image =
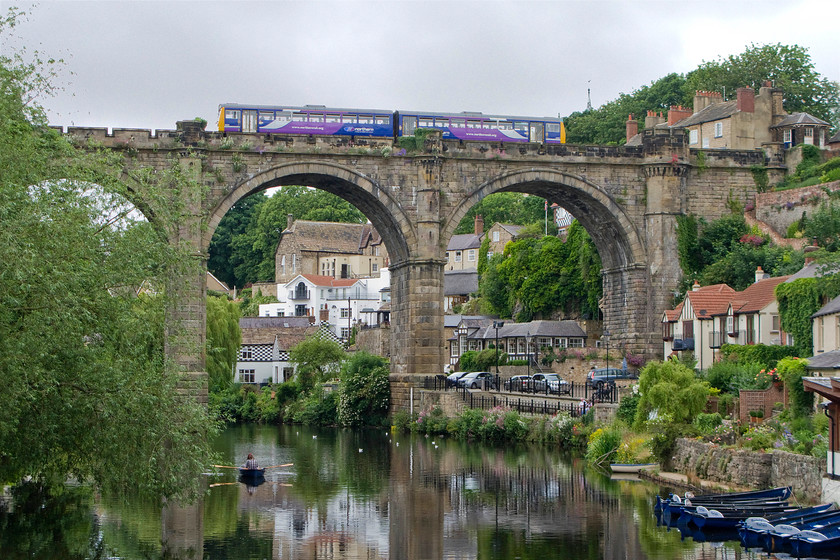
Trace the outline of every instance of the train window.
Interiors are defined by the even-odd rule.
[[[514,125],[514,129],[520,131],[528,131],[528,123],[526,122],[515,122]]]
[[[503,122],[498,122],[496,127],[500,130],[511,130],[513,127],[512,123],[505,121]]]
[[[297,121],[303,122],[307,121],[307,115],[304,113],[294,113],[293,116],[292,120]]]
[[[357,119],[357,116],[353,114],[341,114],[341,119],[343,123],[356,123]]]
[[[429,117],[420,117],[418,120],[418,126],[422,128],[433,128],[434,126],[434,119]]]
[[[238,120],[240,116],[240,112],[237,110],[226,110],[225,113],[225,118]]]
[[[447,118],[436,118],[435,121],[435,126],[437,127],[441,127],[445,128],[449,127],[449,119]]]
[[[327,114],[325,120],[325,122],[330,123],[336,123],[340,122],[340,115],[336,114]]]
[[[481,128],[481,121],[477,120],[468,120],[467,123],[467,128]]]
[[[309,118],[309,122],[324,122],[324,114],[310,113]]]
[[[382,116],[376,116],[375,119],[376,124],[387,124],[391,121],[389,117],[385,115],[380,115]]]
[[[292,120],[293,116],[292,112],[290,111],[277,111],[276,116],[277,120],[283,120],[288,121]]]
[[[416,126],[416,117],[403,117],[402,126],[402,134],[406,136],[413,136]]]
[[[272,121],[274,118],[274,112],[272,111],[260,111],[259,113],[259,117],[261,121],[268,122]]]
[[[373,117],[370,115],[359,115],[358,119],[358,123],[361,124],[373,124]]]
[[[454,128],[465,128],[465,119],[454,119],[454,117],[451,121],[451,125],[450,126]]]
[[[549,133],[559,133],[560,131],[560,124],[558,123],[546,123],[546,131]]]

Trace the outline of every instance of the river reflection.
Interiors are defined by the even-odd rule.
[[[150,504],[93,498],[78,488],[80,506],[56,514],[40,511],[42,527],[34,534],[24,534],[33,528],[21,508],[0,518],[0,558],[91,558],[320,559],[652,559],[773,558],[743,549],[738,543],[700,543],[657,525],[652,510],[652,497],[662,489],[638,480],[619,481],[585,469],[582,463],[538,447],[502,448],[444,439],[393,435],[385,430],[314,430],[297,426],[268,427],[242,426],[226,430],[215,444],[228,465],[241,464],[250,451],[265,466],[294,463],[294,467],[269,469],[264,483],[250,486],[238,481],[234,470],[208,475],[205,498],[193,506],[158,509]]]

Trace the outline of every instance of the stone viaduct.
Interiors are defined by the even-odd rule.
[[[71,128],[64,133],[80,146],[92,145],[122,152],[128,181],[142,173],[158,173],[175,168],[190,173],[192,188],[173,190],[169,201],[157,200],[137,188],[133,202],[153,221],[173,203],[184,209],[177,228],[168,230],[172,242],[186,243],[203,268],[212,235],[225,213],[241,199],[268,188],[289,185],[311,186],[338,195],[362,211],[382,235],[391,259],[392,285],[392,395],[396,407],[404,405],[417,376],[440,373],[446,358],[443,336],[443,275],[446,245],[463,215],[484,196],[505,190],[540,196],[567,209],[590,232],[603,263],[604,325],[612,332],[612,343],[653,357],[661,354],[660,315],[670,306],[680,277],[675,233],[676,217],[688,213],[712,219],[722,216],[731,200],[744,203],[756,194],[750,166],[770,164],[781,170],[777,157],[769,160],[763,151],[689,150],[682,132],[645,130],[641,146],[582,146],[445,141],[435,132],[407,151],[390,139],[363,139],[207,132],[195,121],[181,121],[173,131]],[[167,321],[168,351],[206,399],[204,366],[205,296],[204,273],[172,274],[177,280],[178,302]]]

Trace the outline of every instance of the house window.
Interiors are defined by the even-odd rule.
[[[302,316],[306,316],[307,314],[306,305],[304,304],[299,304],[295,306],[295,316],[301,317]]]
[[[780,328],[780,319],[779,315],[772,315],[771,318],[771,333],[775,333],[779,332]]]
[[[730,315],[727,316],[726,321],[726,329],[727,333],[731,335],[735,333],[734,322],[734,316],[730,314]]]
[[[469,250],[467,256],[467,260],[471,262],[476,260],[475,250],[473,249],[471,250]]]
[[[286,275],[286,256],[282,254],[281,259],[281,271],[282,275]]]
[[[692,146],[698,143],[698,130],[694,129],[689,131],[689,142]]]
[[[461,262],[462,260],[462,252],[460,251],[456,251],[455,254],[455,262]]]
[[[294,374],[294,369],[290,367],[284,367],[283,370],[283,381],[285,382],[291,380]]]
[[[341,338],[346,339],[350,337],[350,328],[346,327],[342,327],[341,330]]]
[[[807,127],[805,128],[804,129],[804,136],[807,137],[811,137],[812,139],[814,130],[812,127]]]
[[[456,342],[450,342],[450,355],[456,358],[459,354],[458,353],[458,346]]]
[[[239,379],[240,383],[255,383],[255,369],[239,369]]]
[[[715,138],[721,138],[723,135],[723,123],[721,122],[716,122],[714,126],[714,132]]]
[[[378,264],[376,263],[372,263],[372,272],[377,272],[378,270]]]
[[[500,232],[498,231],[494,231],[492,235],[492,241],[494,242],[498,242],[500,237]]]
[[[243,347],[241,350],[241,359],[244,360],[249,360],[253,359],[253,355],[252,350],[250,347]]]
[[[687,321],[683,321],[682,332],[683,330],[683,339],[694,339],[693,328],[693,321],[689,320],[685,320]]]
[[[755,324],[754,320],[755,316],[753,315],[748,315],[746,318],[746,338],[746,344],[755,344],[756,340],[754,328]]]
[[[341,308],[340,313],[340,317],[343,318],[348,318],[350,315],[349,311],[350,312],[349,308]]]
[[[702,147],[705,148],[709,148],[710,146],[710,142],[708,137],[704,137],[702,141]]]
[[[555,338],[554,341],[554,346],[558,348],[565,348],[567,345],[567,339],[563,338]]]
[[[570,338],[568,339],[569,345],[569,347],[576,348],[582,348],[584,344],[583,345],[584,341],[583,338]]]
[[[787,129],[783,131],[783,142],[786,143],[791,143],[792,139],[792,131],[789,129]]]
[[[551,340],[550,338],[540,337],[538,340],[538,347],[541,348],[545,347],[550,348],[551,346]]]

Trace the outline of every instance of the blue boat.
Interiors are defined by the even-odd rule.
[[[799,557],[823,553],[832,553],[837,554],[840,550],[840,524],[836,524],[819,531],[813,530],[804,530],[796,534],[790,536],[788,541],[795,555]]]
[[[251,469],[241,468],[240,466],[239,470],[240,476],[244,481],[253,480],[258,480],[263,478],[266,468]]]

